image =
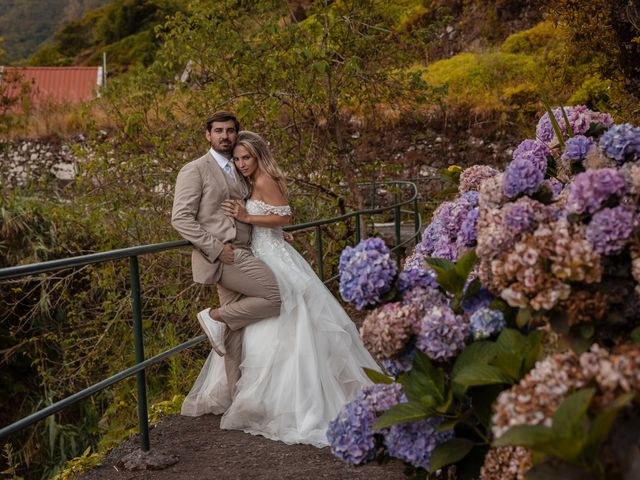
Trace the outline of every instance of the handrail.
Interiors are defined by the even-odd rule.
[[[133,307],[134,335],[136,355],[136,364],[110,377],[65,398],[0,429],[0,440],[5,438],[102,390],[134,374],[137,374],[139,428],[143,450],[149,450],[148,417],[147,413],[145,369],[205,340],[205,335],[198,336],[148,359],[144,359],[138,262],[138,255],[153,253],[189,246],[189,241],[179,240],[155,244],[131,247],[32,264],[5,268],[0,269],[0,280],[8,280],[31,275],[126,258],[130,258],[131,290]],[[360,241],[360,218],[364,215],[370,215],[390,210],[394,210],[394,220],[396,232],[396,245],[390,250],[395,251],[418,237],[422,225],[420,213],[418,209],[418,191],[415,183],[408,181],[373,182],[372,208],[357,211],[326,219],[288,226],[284,229],[290,232],[314,227],[316,231],[316,255],[320,278],[327,284],[338,279],[338,275],[325,280],[323,271],[321,227],[355,217],[356,223],[356,244]],[[413,192],[411,198],[386,207],[375,207],[375,190],[377,186],[385,184],[412,186]],[[402,213],[414,213],[414,234],[401,243],[399,233]],[[399,208],[413,202],[413,212]]]

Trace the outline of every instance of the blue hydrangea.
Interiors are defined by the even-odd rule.
[[[379,438],[373,430],[373,423],[381,414],[396,404],[407,401],[399,384],[376,384],[360,390],[355,399],[345,405],[341,410],[336,418],[329,423],[327,431],[327,437],[332,454],[338,458],[352,465],[359,465],[375,458],[376,452],[379,445]]]
[[[567,201],[567,212],[574,213],[580,214],[585,213],[593,214],[602,207],[613,197],[620,197],[626,192],[626,184],[624,175],[620,172],[612,168],[600,168],[602,169],[588,170],[575,176],[569,188],[569,193]]]
[[[377,305],[380,301],[380,297],[390,290],[397,271],[396,263],[391,257],[390,252],[382,240],[375,238],[369,238],[362,241],[355,247],[348,247],[342,252],[339,265],[340,281],[339,290],[342,297],[345,301],[355,304],[357,309],[361,309],[368,305]]]
[[[480,308],[472,314],[469,320],[469,330],[474,339],[477,340],[488,338],[504,329],[506,325],[504,314],[500,311],[487,308]]]
[[[389,432],[385,435],[384,442],[388,450],[389,455],[409,463],[415,467],[419,467],[428,470],[432,452],[438,445],[452,438],[454,434],[452,430],[446,430],[442,432],[438,432],[438,427],[443,423],[443,418],[435,416],[424,420],[394,425],[390,427]]]
[[[536,192],[540,187],[544,181],[545,172],[541,170],[533,163],[524,158],[519,158],[512,161],[507,167],[503,175],[503,191],[504,195],[510,198],[514,198],[521,194],[525,194],[530,195]]]
[[[416,347],[434,361],[444,361],[457,355],[465,346],[465,341],[468,335],[468,326],[463,317],[454,313],[449,307],[439,306],[433,306],[425,315],[420,323],[420,329],[416,343]]]
[[[609,158],[614,159],[620,165],[626,161],[640,158],[640,128],[627,123],[614,125],[601,136],[599,143],[601,149]]]
[[[588,151],[595,143],[592,139],[583,135],[575,135],[574,137],[570,138],[566,141],[564,151],[561,157],[562,160],[566,162],[584,160]]]
[[[413,345],[406,348],[391,359],[386,359],[382,360],[382,366],[386,373],[396,379],[400,374],[411,370],[416,351],[415,347]]]
[[[475,245],[477,240],[477,223],[480,211],[479,207],[476,207],[470,211],[464,220],[459,230],[456,242],[459,249],[471,247]]]
[[[478,291],[474,296],[470,297],[464,299],[462,303],[462,307],[465,313],[469,315],[479,309],[488,307],[495,298],[495,297],[488,289],[484,287],[480,287]]]

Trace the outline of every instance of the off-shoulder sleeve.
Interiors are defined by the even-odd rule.
[[[292,211],[290,206],[289,205],[279,206],[274,206],[266,204],[264,204],[265,210],[266,210],[266,214],[273,214],[281,216],[288,216],[292,215]]]

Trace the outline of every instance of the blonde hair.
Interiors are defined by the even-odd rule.
[[[275,161],[265,140],[259,135],[250,131],[239,131],[235,147],[241,146],[247,149],[250,155],[257,160],[258,167],[266,173],[275,181],[283,195],[287,197],[286,177],[282,172]],[[249,178],[249,182],[253,190],[253,181]]]

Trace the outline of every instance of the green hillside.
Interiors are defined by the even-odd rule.
[[[3,0],[0,4],[0,35],[4,40],[2,47],[5,53],[3,62],[14,62],[22,60],[30,56],[44,43],[51,39],[54,33],[67,23],[81,18],[87,11],[108,2],[110,0]]]

